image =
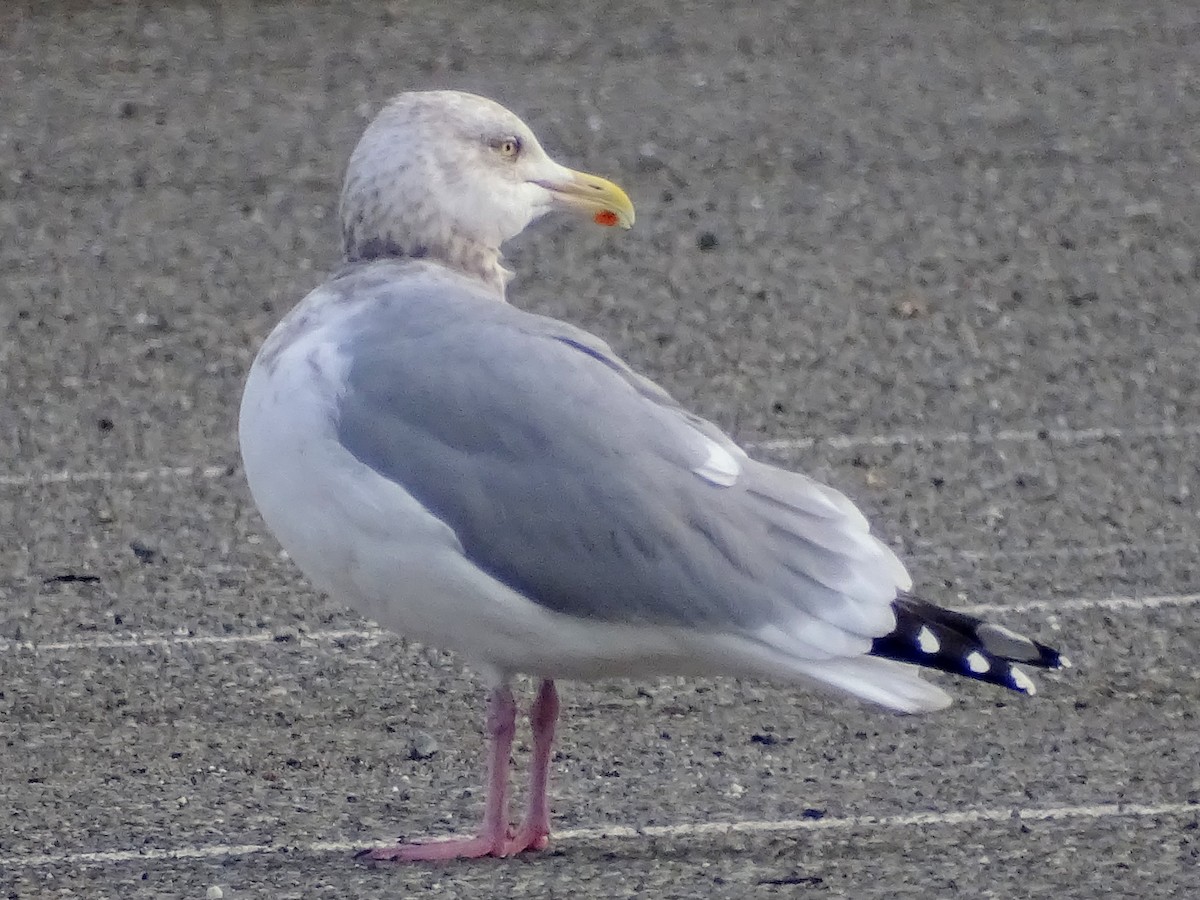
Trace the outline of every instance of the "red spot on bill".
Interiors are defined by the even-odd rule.
[[[593,220],[598,224],[607,227],[611,227],[618,224],[618,216],[613,212],[609,210],[603,210],[596,213]]]

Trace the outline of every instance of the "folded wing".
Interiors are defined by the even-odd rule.
[[[630,370],[604,343],[583,331],[499,303],[456,278],[373,278],[354,287],[353,295],[377,294],[345,333],[341,350],[350,365],[337,413],[338,438],[358,460],[398,483],[455,531],[465,555],[477,566],[547,609],[586,620],[681,627],[749,636],[788,656],[811,661],[863,654],[896,624],[891,603],[910,580],[895,556],[871,535],[861,514],[844,496],[807,478],[753,461],[715,426],[681,409],[662,389]]]

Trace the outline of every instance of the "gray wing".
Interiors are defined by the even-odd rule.
[[[907,578],[894,556],[868,533],[864,519],[845,497],[802,476],[749,460],[717,427],[682,410],[662,389],[633,372],[593,335],[474,293],[456,279],[418,278],[362,283],[374,296],[353,321],[340,346],[350,363],[336,427],[340,441],[360,461],[402,486],[455,532],[468,559],[493,576],[548,609],[586,619],[742,631],[781,628],[791,632],[820,620],[860,635],[881,635],[892,627],[890,603]]]

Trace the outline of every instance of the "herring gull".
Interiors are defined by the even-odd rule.
[[[455,91],[398,95],[369,124],[349,162],[340,205],[345,264],[282,320],[257,354],[245,389],[238,426],[248,484],[267,525],[313,584],[391,630],[462,655],[487,681],[488,790],[481,828],[472,836],[364,850],[372,860],[425,860],[510,855],[547,846],[550,829],[547,779],[558,708],[555,680],[666,675],[730,675],[800,683],[847,693],[908,714],[942,708],[950,697],[920,677],[919,667],[934,668],[1032,694],[1034,683],[1014,662],[1052,669],[1067,664],[1057,651],[1010,630],[915,598],[907,570],[846,496],[805,476],[751,459],[727,434],[681,407],[659,386],[631,369],[606,343],[582,329],[508,305],[501,246],[542,215],[558,209],[585,214],[601,225],[632,226],[635,211],[624,191],[608,180],[567,169],[550,159],[526,124],[496,102]],[[515,829],[508,818],[507,779],[517,709],[509,681],[519,673],[541,680],[530,714],[533,742],[527,813]]]

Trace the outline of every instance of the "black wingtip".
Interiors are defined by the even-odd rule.
[[[890,634],[874,640],[871,655],[895,660],[995,684],[1020,693],[1031,695],[1036,693],[1036,685],[1019,665],[1048,669],[1070,668],[1071,662],[1057,650],[1007,628],[906,595],[901,595],[893,604],[897,620],[896,628]]]

